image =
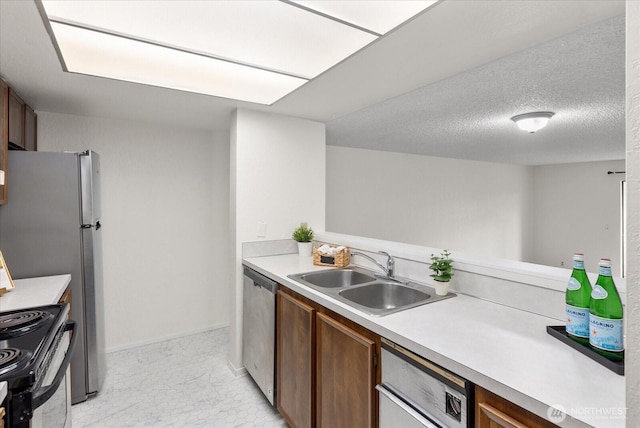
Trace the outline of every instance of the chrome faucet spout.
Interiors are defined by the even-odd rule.
[[[382,251],[378,252],[387,256],[387,265],[386,267],[381,264],[369,255],[356,251],[352,251],[351,256],[359,255],[367,259],[372,262],[380,268],[385,274],[387,278],[394,279],[394,267],[395,263],[393,257],[389,253]]]
[[[378,252],[387,256],[387,268],[386,272],[388,277],[393,278],[394,276],[395,259],[388,253],[384,251],[380,251]]]

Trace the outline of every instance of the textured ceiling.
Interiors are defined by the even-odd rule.
[[[618,16],[538,46],[507,56],[485,65],[366,108],[327,123],[327,143],[333,145],[446,157],[531,165],[625,159],[624,132],[625,57],[624,16]],[[528,134],[517,128],[510,118],[515,115],[533,111],[551,111],[555,113],[548,126],[535,134]]]

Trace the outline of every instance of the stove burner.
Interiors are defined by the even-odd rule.
[[[57,354],[58,340],[66,325],[66,319],[69,309],[68,305],[48,305],[43,306],[0,312],[0,381],[6,381],[8,390],[16,394],[26,393],[33,388],[40,388],[47,376],[54,376],[58,366],[53,366],[51,361],[63,354]]]
[[[5,340],[8,338],[20,336],[34,329],[39,326],[41,322],[53,317],[53,315],[47,312],[38,310],[25,310],[0,316],[0,340]]]
[[[45,317],[45,313],[42,311],[35,311],[25,311],[2,316],[0,316],[0,329],[4,330],[6,329],[18,327],[35,322]]]
[[[3,349],[0,349],[0,368],[10,364],[19,358],[21,354],[21,350],[14,348],[7,348]]]

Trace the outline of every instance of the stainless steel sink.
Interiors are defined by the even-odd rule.
[[[356,285],[370,282],[376,279],[373,275],[369,275],[353,269],[341,269],[339,270],[324,271],[301,274],[297,276],[297,280],[311,284],[318,287],[327,288],[338,288]]]
[[[349,305],[370,315],[381,316],[456,296],[452,292],[445,296],[438,296],[432,287],[414,282],[389,279],[380,279],[371,271],[357,267],[311,272],[289,275],[290,278]]]
[[[339,295],[346,299],[363,306],[374,309],[393,309],[424,301],[432,297],[427,292],[392,282],[377,281],[370,284],[360,287],[343,290],[339,292]]]

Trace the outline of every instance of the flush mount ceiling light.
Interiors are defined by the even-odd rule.
[[[516,124],[519,128],[525,131],[530,133],[534,133],[543,128],[547,125],[550,119],[554,114],[553,112],[533,112],[529,113],[517,115],[511,118]]]
[[[80,2],[73,1],[35,0],[65,71],[139,83],[270,105],[434,4],[438,0],[406,1],[299,1],[288,0],[220,1],[152,1],[144,0],[116,1],[100,0]]]

